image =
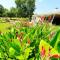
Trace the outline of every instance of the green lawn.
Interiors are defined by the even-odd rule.
[[[8,28],[12,26],[12,24],[8,23],[0,23],[0,31],[4,33],[4,32],[8,32],[10,30]]]

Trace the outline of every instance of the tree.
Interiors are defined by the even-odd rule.
[[[0,6],[0,17],[2,17],[4,12],[4,8],[1,4]]]
[[[13,7],[11,8],[11,12],[13,15],[13,17],[17,17],[17,9]]]
[[[33,12],[35,9],[35,0],[15,0],[16,6],[17,4],[18,13],[17,13],[19,17],[27,17],[31,18],[32,14],[33,16]]]
[[[17,17],[17,9],[13,7],[9,10],[11,11],[8,11],[7,15],[9,16],[7,17]]]
[[[4,10],[3,17],[7,17],[8,15],[7,16],[8,10],[9,9],[4,8]]]

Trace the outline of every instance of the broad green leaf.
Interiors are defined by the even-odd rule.
[[[50,52],[51,55],[58,54],[59,54],[57,50],[53,48],[52,48]]]
[[[27,48],[25,49],[24,58],[25,56],[26,60],[32,51],[31,48]]]
[[[20,54],[20,46],[12,42],[11,44],[10,42],[10,46],[14,49],[15,49],[15,54],[18,55]]]
[[[34,56],[33,58],[28,59],[30,60],[34,60]]]
[[[46,51],[46,55],[50,52],[48,51],[50,47],[51,48],[53,47],[51,46],[50,45],[50,44],[43,40],[41,40],[40,43],[39,48],[41,53],[42,47],[43,46]]]
[[[49,52],[49,48],[51,48],[50,54],[53,54],[51,55],[55,54],[59,54],[57,50],[50,45],[50,44],[43,40],[41,40],[39,47],[41,53],[42,47],[43,45],[44,48],[47,56]]]
[[[15,49],[11,47],[10,47],[9,51],[9,55],[12,55],[10,56],[14,55],[15,51]]]
[[[60,54],[60,41],[58,41],[56,47],[55,47]]]
[[[24,60],[24,55],[21,54],[20,56],[16,56],[16,59],[20,60]]]
[[[0,51],[0,58],[2,58],[1,53]]]
[[[60,28],[55,35],[50,42],[50,44],[53,48],[54,47],[58,39],[58,37],[60,33]]]

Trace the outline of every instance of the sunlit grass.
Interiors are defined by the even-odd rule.
[[[8,23],[0,23],[0,31],[4,33],[4,32],[8,32],[10,30],[8,28],[12,26],[12,24]]]

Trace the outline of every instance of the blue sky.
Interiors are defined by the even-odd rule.
[[[55,9],[56,7],[60,9],[60,0],[36,0],[36,5],[35,3],[36,6],[35,13],[39,14],[40,13],[50,11]],[[15,7],[16,5],[14,2],[14,0],[0,0],[0,4],[1,4],[6,8],[10,9],[11,7]]]
[[[0,0],[0,4],[2,4],[5,8],[10,9],[11,7],[15,7],[16,5],[14,1],[16,0]]]

